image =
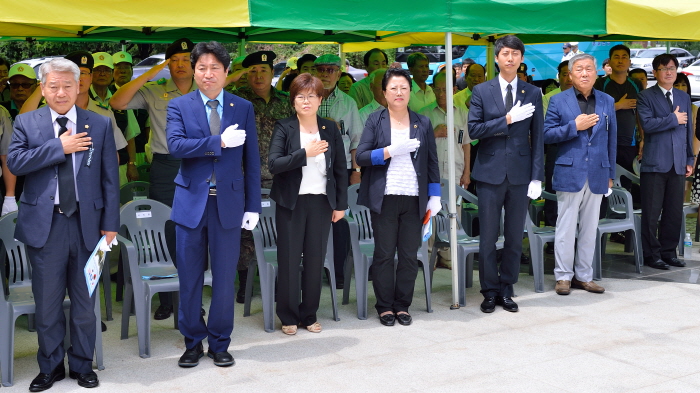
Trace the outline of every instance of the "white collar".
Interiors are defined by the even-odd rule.
[[[507,92],[507,85],[511,84],[513,94],[514,94],[517,88],[517,83],[518,79],[516,74],[516,77],[510,83],[508,82],[499,74],[498,79],[501,90],[504,94]]]
[[[62,115],[58,113],[51,108],[49,107],[51,115],[52,121],[52,123],[55,123],[57,118],[63,116],[68,118],[73,124],[77,124],[77,111],[75,105],[73,105],[69,111],[64,115]]]

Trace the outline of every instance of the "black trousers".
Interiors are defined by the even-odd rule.
[[[332,216],[332,211],[326,195],[307,195],[299,195],[294,211],[277,205],[275,218],[277,233],[278,279],[277,301],[276,312],[283,325],[311,325],[317,321],[316,313],[319,308],[323,270]],[[303,266],[300,288],[300,262]]]
[[[67,289],[70,300],[70,336],[71,346],[68,351],[69,370],[80,373],[87,373],[91,371],[96,335],[96,317],[94,313],[95,300],[99,298],[99,291],[89,296],[84,273],[84,266],[91,254],[86,247],[83,240],[80,222],[80,213],[76,212],[70,217],[54,212],[48,239],[43,248],[26,247],[32,270],[32,290],[36,306],[35,320],[39,346],[37,357],[41,373],[49,373],[64,361],[65,352],[63,342],[66,332],[66,323],[62,305]]]
[[[673,168],[668,172],[664,173],[650,172],[642,172],[640,180],[642,211],[641,221],[642,247],[645,261],[654,261],[664,258],[677,258],[676,250],[679,240],[682,222],[683,206],[683,197],[685,181],[685,176],[676,174]]]
[[[513,286],[518,280],[522,250],[523,233],[529,200],[527,196],[528,184],[518,185],[511,184],[506,177],[503,183],[495,185],[482,182],[478,182],[477,187],[479,191],[479,217],[481,229],[479,251],[479,275],[482,293],[484,297],[497,296],[504,296],[509,297],[513,295]],[[504,233],[505,240],[500,266],[496,256],[496,245],[500,228],[501,208],[505,208],[504,227]]]
[[[172,207],[175,190],[175,185],[174,180],[180,168],[181,160],[173,158],[170,154],[154,154],[151,166],[150,178],[149,199],[153,199]],[[176,252],[176,227],[175,223],[171,221],[167,221],[165,227],[165,232],[166,242],[168,249],[175,264],[177,263]],[[160,292],[159,297],[162,306],[173,306],[172,294],[168,292]]]
[[[375,308],[379,314],[388,311],[398,312],[403,311],[407,312],[412,302],[418,267],[417,254],[421,245],[422,216],[417,196],[384,195],[381,213],[371,212],[372,226],[375,244],[372,266],[373,286],[377,302]],[[398,252],[398,264],[394,270],[394,257]]]

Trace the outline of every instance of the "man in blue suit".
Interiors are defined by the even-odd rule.
[[[535,199],[541,194],[541,182],[544,178],[543,167],[544,162],[543,121],[541,91],[534,86],[519,80],[516,75],[525,51],[522,41],[514,36],[508,35],[498,39],[495,44],[495,57],[500,69],[499,77],[475,86],[472,96],[468,122],[470,138],[480,140],[480,146],[472,173],[479,195],[479,220],[480,224],[479,273],[482,293],[485,298],[480,307],[484,313],[494,312],[496,304],[502,305],[506,311],[517,312],[519,307],[512,299],[513,285],[518,279],[522,248],[523,231],[528,203],[526,196]],[[497,260],[495,246],[498,236],[501,211],[505,207],[504,232],[505,242],[500,265]]]
[[[640,124],[645,136],[640,172],[640,182],[642,213],[642,245],[645,265],[658,269],[668,270],[670,266],[684,267],[685,262],[677,258],[676,249],[679,239],[682,222],[685,177],[692,176],[694,159],[693,144],[693,131],[691,102],[688,94],[673,87],[677,75],[678,60],[671,54],[662,54],[654,58],[652,64],[654,76],[658,79],[656,85],[639,93],[637,107]]]
[[[70,321],[69,376],[77,381],[80,386],[91,388],[99,385],[97,375],[91,370],[96,336],[96,317],[94,313],[94,303],[99,294],[90,297],[83,271],[87,261],[102,235],[106,235],[106,245],[112,243],[119,228],[119,190],[118,167],[115,142],[110,119],[76,107],[80,81],[80,70],[76,64],[67,59],[54,59],[40,67],[41,90],[48,106],[17,116],[7,158],[8,169],[17,176],[26,175],[14,237],[27,245],[27,252],[32,268],[32,289],[36,306],[36,327],[39,345],[37,356],[40,372],[30,385],[29,391],[41,391],[51,388],[54,382],[65,378],[63,343],[66,327],[62,305],[67,289],[71,302]]]
[[[181,167],[175,179],[176,187],[171,218],[176,224],[177,262],[180,285],[179,328],[185,339],[186,350],[177,364],[182,367],[195,367],[203,355],[202,339],[208,338],[208,355],[218,367],[232,366],[235,362],[228,350],[232,330],[235,292],[233,283],[235,278],[240,248],[241,227],[251,231],[255,227],[261,208],[260,179],[260,163],[254,112],[250,102],[224,91],[230,56],[220,42],[197,43],[191,54],[195,82],[200,89],[170,101],[168,108],[166,131],[170,154],[182,160]],[[212,274],[212,298],[207,324],[200,312],[203,281],[209,255]]]
[[[556,294],[569,295],[571,287],[583,289],[595,293],[604,293],[604,288],[593,282],[593,270],[592,266],[601,200],[603,195],[609,196],[615,174],[617,133],[614,100],[611,96],[593,88],[597,75],[597,65],[594,56],[581,54],[570,58],[568,65],[574,87],[551,97],[544,125],[544,143],[549,144],[557,143],[558,148],[552,182],[557,193],[558,209],[555,239],[555,264]],[[578,243],[575,237],[578,226]]]

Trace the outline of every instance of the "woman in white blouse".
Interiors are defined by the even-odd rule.
[[[283,334],[294,335],[298,326],[305,326],[309,332],[319,333],[322,328],[316,317],[320,299],[322,273],[331,223],[341,219],[347,206],[347,173],[343,142],[336,122],[316,116],[322,99],[323,83],[317,78],[305,73],[296,77],[290,87],[290,99],[297,115],[278,121],[275,125],[269,151],[269,169],[274,176],[270,196],[276,203],[276,218],[278,266],[277,314],[281,321]],[[303,266],[300,286],[300,262]]]
[[[408,311],[412,301],[414,287],[418,269],[417,254],[422,242],[421,229],[424,216],[429,210],[432,217],[441,209],[439,167],[433,130],[429,119],[408,109],[411,89],[411,77],[406,69],[388,69],[381,84],[387,103],[387,108],[372,113],[366,122],[356,154],[356,162],[364,169],[357,202],[370,208],[375,245],[372,265],[373,285],[377,301],[375,307],[382,325],[393,326],[396,320],[403,325],[411,325],[412,318]],[[394,272],[394,257],[398,253],[398,264]]]

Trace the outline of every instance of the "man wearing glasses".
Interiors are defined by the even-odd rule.
[[[8,76],[8,85],[10,93],[10,100],[0,104],[8,111],[12,121],[7,121],[5,125],[10,127],[5,127],[0,144],[0,159],[2,162],[2,175],[5,188],[4,198],[1,215],[4,215],[17,210],[17,203],[15,198],[20,196],[23,188],[24,176],[18,177],[11,173],[7,167],[6,162],[8,150],[12,137],[12,123],[27,99],[35,90],[37,86],[37,78],[34,69],[26,64],[18,63],[11,67]]]
[[[673,87],[677,76],[678,60],[672,54],[662,54],[654,58],[652,62],[653,72],[658,84],[638,93],[637,109],[641,127],[644,131],[645,141],[640,170],[642,245],[645,265],[657,269],[668,270],[669,266],[684,267],[685,262],[677,258],[676,250],[679,240],[683,211],[683,195],[685,178],[693,174],[694,155],[693,148],[693,131],[691,103],[688,94]]]

